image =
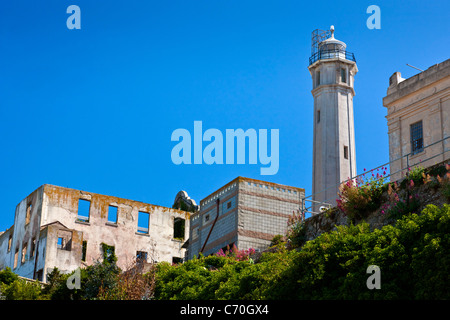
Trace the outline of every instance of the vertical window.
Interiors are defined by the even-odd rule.
[[[33,238],[31,242],[31,248],[30,257],[34,257],[36,248],[36,239]]]
[[[320,110],[317,110],[317,123],[320,123]]]
[[[42,281],[43,279],[43,269],[41,269],[37,271],[36,277],[38,281]]]
[[[117,215],[118,209],[116,206],[109,206],[108,211],[108,222],[112,223],[117,224],[117,220],[118,214]]]
[[[26,224],[28,224],[30,222],[31,216],[32,205],[31,203],[27,205],[26,214]]]
[[[345,68],[341,68],[341,82],[347,83],[346,70]]]
[[[206,216],[205,214],[204,221],[205,223],[209,221],[210,220],[210,216],[208,213]]]
[[[138,216],[138,226],[137,231],[138,233],[147,234],[149,233],[149,213],[139,211]]]
[[[8,252],[10,252],[12,244],[12,236],[10,233],[8,241]]]
[[[227,209],[230,209],[232,205],[232,201],[229,201],[227,204]]]
[[[182,240],[184,239],[185,231],[185,220],[181,218],[174,218],[174,229],[173,238],[176,239]]]
[[[319,86],[320,84],[320,71],[317,71],[316,76],[316,86]]]
[[[14,259],[14,263],[13,267],[14,269],[17,268],[18,260],[19,249],[17,248],[16,247]]]
[[[112,262],[114,261],[115,255],[115,247],[113,246],[108,245],[104,243],[101,243],[101,244],[103,251],[103,259],[111,263]]]
[[[26,259],[27,248],[27,244],[24,244],[22,249],[21,262],[22,264],[25,263]]]
[[[86,261],[87,245],[87,241],[83,241],[82,244],[82,255],[81,260],[85,262]]]
[[[344,159],[348,159],[348,155],[349,157],[348,152],[348,146],[344,146]]]
[[[78,206],[78,218],[77,216],[78,221],[85,222],[89,222],[90,214],[90,201],[82,199],[79,199]]]
[[[58,249],[63,249],[64,245],[64,238],[60,237],[58,237],[57,246]]]
[[[422,121],[420,121],[413,124],[412,123],[410,127],[411,143],[411,150],[413,154],[415,154],[423,151],[423,130]]]

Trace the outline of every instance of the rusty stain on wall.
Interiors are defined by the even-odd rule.
[[[64,272],[71,272],[77,268],[92,264],[102,259],[102,243],[115,247],[115,253],[118,259],[118,267],[125,268],[135,260],[138,251],[151,253],[147,259],[171,262],[175,259],[184,258],[186,249],[181,247],[188,238],[190,213],[184,211],[127,199],[68,188],[45,184],[34,191],[17,205],[16,209],[14,226],[0,234],[0,269],[10,266],[19,276],[46,281],[46,275],[55,267]],[[80,199],[90,201],[89,221],[78,219],[78,204]],[[138,232],[138,211],[149,213],[148,233]],[[174,220],[184,219],[185,227],[184,239],[174,238]],[[117,223],[108,222],[109,206],[117,207]],[[16,260],[16,251],[21,252],[26,251],[24,262]],[[83,257],[83,244],[86,244],[86,257]],[[30,214],[27,218],[27,209]]]

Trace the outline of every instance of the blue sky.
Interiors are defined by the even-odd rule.
[[[355,53],[359,71],[355,79],[356,94],[354,104],[357,167],[359,173],[364,168],[373,168],[388,161],[386,111],[382,104],[391,73],[399,70],[405,79],[418,73],[405,63],[424,69],[448,59],[450,30],[448,21],[449,1],[293,1],[238,0],[142,1],[43,0],[39,1],[1,1],[0,9],[0,231],[13,225],[15,206],[36,188],[45,183],[127,198],[170,207],[178,191],[184,189],[197,202],[238,175],[306,188],[307,195],[311,190],[312,146],[312,110],[313,102],[308,64],[311,32],[315,29],[327,29],[334,24],[336,38],[347,43],[347,50]],[[185,128],[192,132],[195,119],[203,122],[203,129],[280,129],[279,172],[274,176],[260,176],[260,165],[173,165],[170,153],[175,144],[170,138],[176,128]],[[73,3],[81,8],[81,30],[68,30],[66,8]],[[381,8],[381,30],[368,30],[366,8],[373,3]]]

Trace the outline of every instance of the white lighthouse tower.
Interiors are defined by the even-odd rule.
[[[332,25],[328,31],[316,30],[312,32],[312,50],[308,68],[311,74],[313,86],[312,94],[314,98],[314,119],[313,166],[313,177],[312,186],[313,200],[328,203],[334,205],[337,198],[338,184],[356,175],[355,141],[353,112],[354,82],[354,76],[358,71],[354,55],[346,50],[346,44],[334,38],[334,29]],[[321,205],[315,205],[315,210]]]

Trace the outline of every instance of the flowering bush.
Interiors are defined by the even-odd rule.
[[[388,189],[388,201],[382,207],[381,214],[387,214],[391,218],[396,220],[402,217],[403,215],[415,212],[419,209],[421,204],[419,195],[414,192],[415,181],[411,179],[406,185],[407,189],[404,197],[400,198],[399,194],[400,192],[400,188],[396,182],[389,184]]]
[[[250,259],[250,255],[254,254],[256,249],[250,248],[246,250],[245,249],[239,250],[238,249],[234,243],[231,249],[230,248],[228,244],[227,246],[227,250],[225,251],[221,248],[215,255],[215,256],[222,257],[231,257],[237,260],[238,261],[246,261]]]
[[[339,188],[339,199],[337,199],[337,206],[351,220],[364,218],[368,212],[375,210],[379,207],[385,179],[386,171],[387,168],[381,167],[382,173],[377,172],[375,176],[374,170],[363,174],[360,178],[353,180],[349,180],[341,185]],[[366,174],[371,173],[371,175],[367,180],[366,175]]]

